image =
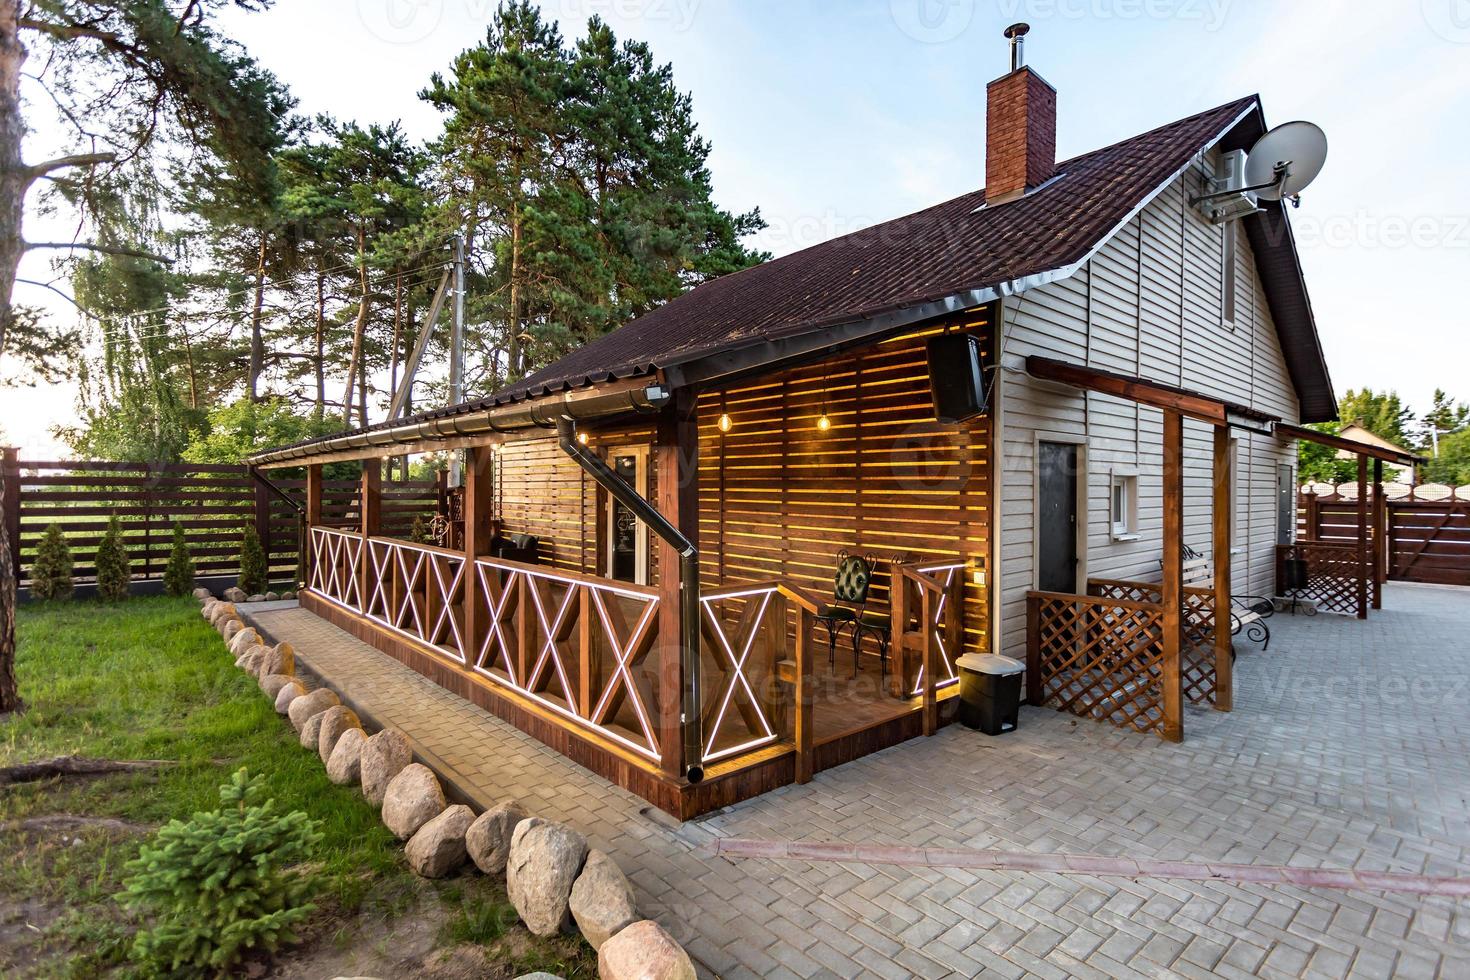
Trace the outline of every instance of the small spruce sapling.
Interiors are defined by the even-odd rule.
[[[260,803],[261,776],[251,778],[243,767],[219,790],[220,808],[195,814],[189,821],[172,820],[126,866],[130,874],[118,899],[131,909],[149,914],[153,924],[136,934],[130,955],[156,972],[173,975],[225,974],[251,949],[273,950],[296,939],[295,931],[316,907],[309,901],[318,881],[292,868],[309,858],[323,837],[304,812],[277,813],[273,799]]]
[[[35,560],[31,568],[31,596],[41,601],[70,599],[74,591],[73,570],[73,559],[61,527],[53,522],[48,528],[37,549]]]
[[[266,557],[254,524],[247,524],[244,529],[242,540],[238,587],[248,595],[262,594],[267,589],[267,572]]]
[[[169,595],[178,597],[188,595],[193,589],[196,576],[195,565],[189,551],[185,531],[181,523],[176,521],[173,527],[172,546],[164,577],[165,589]]]
[[[121,525],[114,514],[110,520],[106,531],[98,547],[96,555],[97,595],[105,601],[119,601],[128,597],[130,591],[131,567],[122,536]]]

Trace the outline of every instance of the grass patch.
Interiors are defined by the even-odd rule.
[[[345,943],[360,923],[422,910],[426,887],[452,922],[482,914],[468,910],[505,902],[499,883],[470,879],[424,885],[407,870],[400,846],[356,788],[331,785],[315,752],[302,748],[292,727],[278,716],[251,677],[238,669],[192,599],[153,597],[112,604],[85,602],[25,605],[19,613],[17,673],[27,711],[0,720],[0,766],[69,754],[112,759],[160,759],[176,764],[144,772],[23,784],[0,791],[0,824],[41,823],[41,827],[6,835],[23,845],[0,848],[0,976],[30,969],[41,975],[82,976],[122,965],[135,925],[111,897],[121,888],[124,865],[158,824],[217,806],[219,786],[241,765],[263,776],[267,792],[282,812],[301,809],[317,821],[324,837],[313,862],[322,884],[314,936]],[[122,821],[124,827],[38,821],[58,813]],[[581,944],[561,967],[566,976],[585,973],[586,946]],[[444,942],[470,941],[483,930],[472,923],[444,937]],[[555,942],[529,952],[556,961],[563,951]]]

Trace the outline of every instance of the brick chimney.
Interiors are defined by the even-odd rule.
[[[1056,90],[1024,63],[1023,44],[1029,26],[1021,22],[1006,29],[1005,36],[1011,43],[1011,71],[987,86],[986,204],[999,204],[1019,197],[1050,179],[1055,174],[1056,132]]]

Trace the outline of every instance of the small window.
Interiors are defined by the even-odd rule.
[[[1137,478],[1135,474],[1113,472],[1110,483],[1110,529],[1113,540],[1129,540],[1137,537]]]
[[[1237,222],[1229,221],[1222,226],[1222,267],[1221,271],[1222,293],[1222,321],[1225,326],[1233,329],[1236,317]]]

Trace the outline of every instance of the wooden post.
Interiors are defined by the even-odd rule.
[[[1372,557],[1372,609],[1382,609],[1382,595],[1385,573],[1385,547],[1386,505],[1383,486],[1383,461],[1375,458],[1373,464]]]
[[[266,562],[266,584],[269,591],[272,549],[271,522],[270,507],[271,501],[269,489],[263,481],[255,477],[254,472],[247,468],[246,473],[251,476],[254,487],[254,519],[256,530]]]
[[[381,479],[382,467],[379,458],[362,460],[359,507],[361,544],[361,551],[358,567],[358,590],[359,612],[368,609],[371,591],[372,563],[369,547],[369,540],[381,532]]]
[[[1026,609],[1027,658],[1025,671],[1026,701],[1028,705],[1039,706],[1043,703],[1043,693],[1039,626],[1040,599],[1028,595]]]
[[[21,557],[20,540],[21,495],[18,448],[6,447],[0,450],[0,478],[3,482],[3,495],[0,499],[0,533],[3,533],[8,544],[12,570],[17,583],[24,578]]]
[[[1233,706],[1233,680],[1231,614],[1232,577],[1232,535],[1234,504],[1231,492],[1234,461],[1231,447],[1229,427],[1223,425],[1214,427],[1213,550],[1214,600],[1215,709],[1230,712]]]
[[[794,658],[795,666],[795,715],[793,736],[796,750],[796,782],[801,783],[811,782],[813,775],[814,726],[813,721],[814,679],[813,674],[811,634],[813,624],[812,613],[804,606],[799,606],[797,612],[797,628]]]
[[[921,589],[920,604],[921,617],[920,630],[922,649],[922,668],[924,679],[922,690],[922,726],[924,735],[931,736],[937,732],[936,674],[938,665],[937,648],[938,631],[932,622],[935,598],[935,592],[926,586]]]
[[[304,532],[305,556],[302,563],[303,582],[299,583],[303,588],[314,580],[315,556],[312,551],[313,543],[312,528],[322,524],[323,491],[323,464],[311,464],[307,466],[306,479],[306,498],[303,518],[306,526]]]
[[[466,450],[463,507],[464,531],[463,540],[464,562],[463,581],[462,636],[465,647],[463,662],[466,670],[474,667],[489,625],[486,621],[488,606],[484,599],[475,563],[477,557],[489,555],[493,533],[492,516],[492,450],[490,446],[479,446]]]
[[[1358,492],[1356,509],[1358,566],[1357,573],[1357,619],[1367,619],[1369,603],[1369,564],[1370,560],[1368,538],[1368,500],[1367,457],[1360,453],[1357,458],[1357,488]]]
[[[658,669],[659,687],[657,727],[659,732],[660,768],[668,776],[682,776],[689,761],[684,758],[682,716],[684,668],[681,560],[677,550],[661,539],[658,543],[658,584],[660,595],[658,614]],[[657,420],[656,462],[657,510],[691,542],[698,546],[698,433],[694,395],[681,389]],[[694,711],[703,711],[702,703]]]
[[[1162,629],[1163,660],[1162,675],[1163,726],[1162,738],[1179,743],[1183,737],[1183,697],[1181,664],[1182,624],[1183,446],[1183,426],[1181,413],[1166,409],[1163,414],[1163,521],[1161,601],[1163,618]]]

